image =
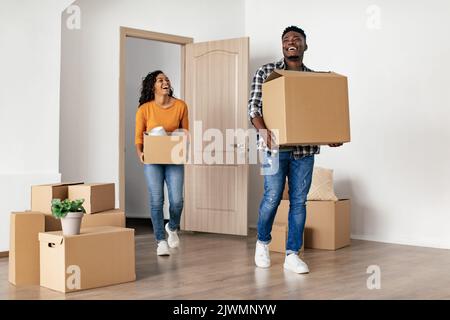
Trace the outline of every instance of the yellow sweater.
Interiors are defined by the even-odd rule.
[[[172,132],[179,128],[189,130],[188,111],[186,103],[179,99],[175,99],[175,101],[169,108],[162,108],[153,101],[148,102],[140,106],[136,114],[135,137],[135,144],[143,144],[143,136],[144,132],[147,132],[156,127],[161,126],[168,132]]]

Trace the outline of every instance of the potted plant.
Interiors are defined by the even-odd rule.
[[[63,235],[76,235],[80,234],[81,222],[86,209],[82,206],[84,199],[80,199],[72,201],[68,199],[62,201],[59,199],[53,199],[51,203],[52,205],[52,215],[57,218],[61,220]]]

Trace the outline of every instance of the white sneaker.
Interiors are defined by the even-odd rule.
[[[293,253],[286,256],[284,264],[284,269],[286,269],[294,272],[299,274],[308,273],[309,273],[309,269],[306,263],[301,260],[297,254]]]
[[[165,229],[168,234],[168,244],[170,248],[177,248],[179,245],[179,238],[177,234],[177,231],[171,231],[169,227],[169,223],[168,222],[165,226]]]
[[[269,268],[271,264],[269,252],[269,246],[265,244],[263,244],[258,241],[257,240],[255,251],[255,265],[261,268]]]
[[[170,255],[169,247],[167,241],[165,240],[158,242],[157,253],[157,255],[160,256],[166,256]]]

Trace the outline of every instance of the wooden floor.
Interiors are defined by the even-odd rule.
[[[450,299],[450,250],[445,250],[387,244],[364,241],[353,241],[351,246],[334,252],[317,250],[306,250],[302,257],[310,267],[310,274],[299,275],[283,270],[284,254],[271,253],[272,267],[268,269],[255,268],[253,260],[255,241],[254,231],[248,238],[243,237],[196,233],[181,233],[181,248],[174,250],[170,257],[157,257],[153,235],[141,230],[136,236],[136,256],[137,278],[136,282],[67,294],[58,293],[38,286],[28,287],[16,287],[8,283],[8,258],[0,258],[0,299],[251,299]],[[366,282],[369,275],[365,271],[369,265],[378,265],[381,269],[381,290],[367,290]]]

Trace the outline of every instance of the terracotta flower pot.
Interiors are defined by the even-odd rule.
[[[67,236],[80,234],[80,231],[82,219],[84,214],[81,212],[70,212],[63,218],[61,218],[61,220],[63,235]]]

